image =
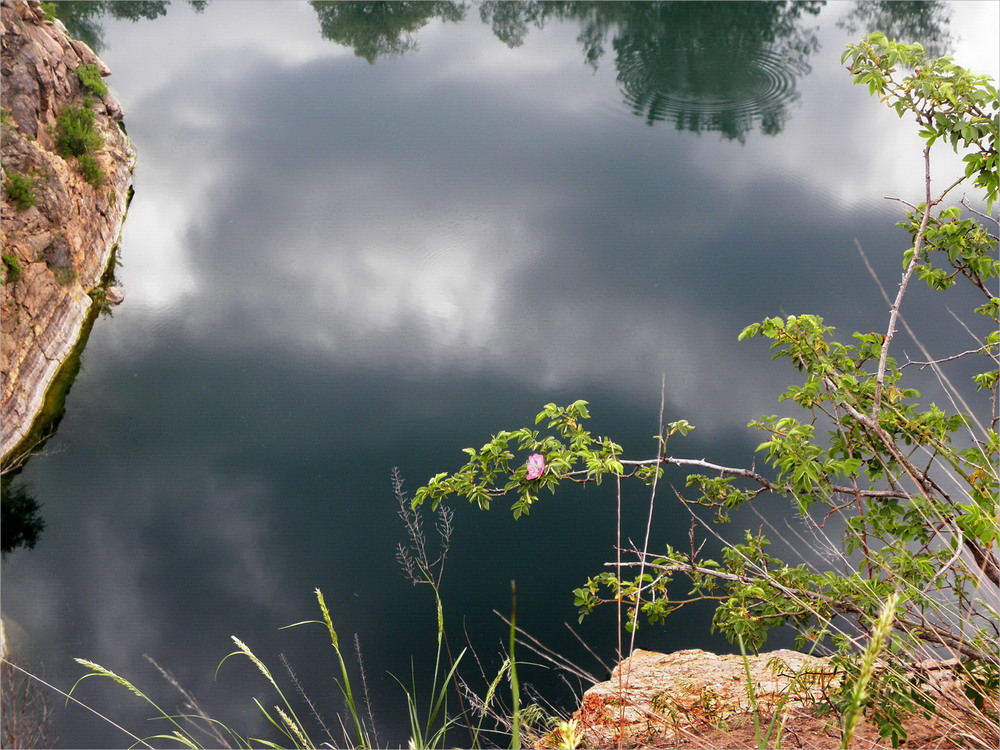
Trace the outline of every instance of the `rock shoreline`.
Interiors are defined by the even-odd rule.
[[[88,46],[69,37],[60,23],[47,21],[38,0],[0,0],[0,33],[3,39],[0,66],[3,80],[0,178],[4,185],[0,236],[3,246],[3,281],[0,299],[0,365],[2,376],[0,455],[7,469],[32,447],[26,444],[60,369],[88,330],[96,304],[108,304],[105,294],[130,195],[136,155],[122,125],[122,109],[112,94],[95,95],[82,86],[75,72],[82,65],[94,65],[103,77],[111,71]],[[94,126],[104,143],[93,155],[104,179],[87,181],[76,158],[61,156],[56,147],[56,117],[67,108],[86,106],[94,113]],[[29,181],[34,205],[24,206],[6,189],[13,174]]]

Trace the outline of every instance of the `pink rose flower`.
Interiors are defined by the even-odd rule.
[[[528,457],[526,465],[527,469],[526,480],[534,480],[541,476],[545,468],[545,460],[542,455],[536,453]]]

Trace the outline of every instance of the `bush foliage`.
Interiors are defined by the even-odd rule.
[[[88,183],[96,187],[100,186],[104,183],[106,175],[93,154],[85,154],[77,158],[77,165],[80,172]]]
[[[79,157],[88,154],[101,148],[103,144],[102,136],[95,128],[95,113],[87,107],[76,106],[65,109],[57,116],[56,125],[56,144],[60,154]]]
[[[11,172],[4,183],[4,190],[8,198],[15,204],[18,209],[23,211],[35,205],[34,184],[31,178],[23,174]]]
[[[2,256],[3,278],[3,283],[16,283],[21,277],[23,272],[22,267],[17,257],[12,254],[4,253]]]
[[[826,540],[825,521],[835,515],[845,519],[840,572],[773,558],[765,535],[748,531],[725,547],[719,560],[703,558],[693,536],[690,552],[668,547],[657,555],[634,547],[629,558],[586,581],[573,595],[582,617],[609,602],[628,608],[627,628],[637,627],[641,615],[655,624],[697,600],[716,603],[713,626],[734,641],[758,650],[778,625],[795,627],[801,646],[820,642],[833,647],[844,676],[839,694],[845,707],[865,698],[863,708],[895,744],[905,738],[901,717],[908,710],[929,710],[931,703],[908,681],[906,665],[920,654],[947,652],[961,660],[969,694],[979,703],[995,694],[1000,681],[998,519],[998,349],[1000,345],[996,220],[989,216],[998,192],[997,130],[1000,101],[990,78],[972,74],[946,58],[928,59],[919,45],[900,44],[877,33],[848,48],[842,57],[854,79],[900,115],[913,117],[925,142],[923,202],[908,206],[902,225],[913,240],[902,258],[903,274],[883,333],[855,333],[845,342],[817,315],[771,317],[746,327],[738,337],[767,339],[775,358],[787,359],[803,377],[780,396],[802,409],[803,417],[765,415],[748,425],[765,436],[757,448],[770,470],[725,466],[675,456],[668,447],[694,427],[682,419],[666,425],[658,437],[655,458],[630,460],[615,441],[586,431],[587,402],[545,406],[535,420],[548,428],[501,431],[479,449],[465,448],[468,460],[458,471],[438,473],[414,494],[414,505],[460,496],[485,509],[498,497],[512,495],[514,518],[527,514],[543,489],[555,492],[562,484],[631,478],[654,484],[667,466],[688,467],[686,504],[713,509],[719,522],[728,521],[730,512],[767,494],[785,497],[818,538]],[[985,317],[989,331],[974,349],[922,364],[941,372],[950,360],[978,358],[984,363],[973,381],[990,405],[981,414],[944,411],[904,382],[904,365],[890,355],[904,297],[915,278],[942,292],[964,282],[981,298],[967,319]],[[931,193],[930,148],[941,139],[964,157],[965,176],[939,193]],[[880,659],[897,667],[875,681],[859,655],[875,623],[881,623]],[[970,183],[982,193],[987,213],[943,203],[958,185]],[[523,454],[543,455],[546,469],[529,480]],[[676,578],[687,578],[689,594],[677,599]]]
[[[78,67],[75,71],[76,76],[82,86],[86,88],[89,92],[98,97],[104,97],[108,92],[108,88],[97,65],[89,63],[87,63]]]

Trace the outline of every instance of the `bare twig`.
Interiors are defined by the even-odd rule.
[[[659,471],[653,475],[649,501],[649,506],[643,546],[644,551],[648,550],[650,540],[654,506],[659,476]],[[665,373],[661,377],[661,397],[658,421],[658,435],[662,436],[664,431],[665,391]],[[634,650],[636,634],[638,629],[639,602],[637,601],[633,611],[633,615],[629,650],[629,654]],[[640,578],[644,572],[640,569]],[[662,450],[665,451],[665,445]]]
[[[918,365],[921,370],[929,366],[933,366],[956,360],[969,355],[988,353],[989,346],[983,346],[978,348],[964,351],[954,355],[937,359],[925,361],[909,360],[901,366],[901,368],[913,365]],[[995,356],[989,355],[992,360],[1000,362]]]
[[[972,207],[965,196],[963,196],[960,201],[961,205],[971,213],[975,214],[981,218],[989,221],[996,225],[1000,226],[1000,221],[995,217],[981,212]],[[991,235],[990,236],[993,241],[997,241],[998,237]]]
[[[929,643],[933,643],[951,648],[970,658],[1000,665],[1000,655],[980,649],[945,630],[906,618],[901,617],[896,620],[896,627]],[[789,587],[779,582],[772,577],[768,577],[767,582],[782,594],[794,600],[800,600],[804,608],[809,601],[821,603],[835,611],[853,616],[866,615],[865,610],[849,601],[832,597],[806,589]],[[647,562],[646,567],[666,573],[676,572],[693,573],[745,585],[750,585],[760,582],[756,578],[746,575],[737,575],[718,568],[704,567],[688,563],[667,563]],[[620,563],[621,568],[641,566],[640,562]],[[609,562],[604,565],[610,567],[620,567],[618,562]]]
[[[515,625],[515,630],[520,637],[518,643],[559,669],[564,671],[592,684],[600,682],[598,678],[572,662],[557,652],[542,643],[536,638],[525,631],[520,627]],[[511,625],[510,620],[497,610],[493,610],[494,614],[502,620],[508,627]]]
[[[876,420],[880,410],[889,350],[896,331],[900,307],[910,281],[920,261],[925,232],[930,218],[930,211],[937,201],[931,201],[930,145],[923,149],[925,172],[925,206],[914,244],[912,256],[904,272],[894,301],[891,306],[888,327],[882,344],[876,376],[876,384],[871,415]]]

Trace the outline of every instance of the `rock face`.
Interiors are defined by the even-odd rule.
[[[762,746],[811,749],[840,748],[842,740],[841,716],[828,703],[841,681],[828,657],[816,657],[786,649],[748,657],[746,667],[740,655],[718,655],[700,650],[686,650],[667,654],[638,650],[616,667],[608,681],[596,684],[585,693],[569,727],[584,748],[616,748],[751,749]],[[905,748],[999,747],[996,718],[1000,713],[996,695],[979,697],[985,702],[977,707],[956,669],[959,661],[930,659],[909,664],[905,678],[935,708],[928,714],[914,710],[900,715]],[[880,737],[878,725],[867,716],[858,727],[851,747],[888,748],[891,740]],[[536,741],[536,748],[554,748],[567,739],[553,731]]]
[[[64,359],[72,350],[97,299],[104,300],[102,281],[120,235],[130,193],[135,154],[121,125],[121,108],[111,94],[96,95],[81,84],[75,71],[82,65],[93,65],[102,76],[111,72],[87,45],[69,38],[59,23],[47,22],[37,0],[1,0],[0,5],[0,32],[2,36],[2,165],[0,169],[4,190],[0,228],[3,243],[2,336],[0,340],[2,455],[6,465],[25,438]],[[103,144],[91,154],[104,177],[86,180],[78,158],[60,155],[56,145],[56,116],[73,107],[86,107],[94,113],[93,125]],[[27,186],[34,205],[19,198],[12,179]]]
[[[665,654],[637,649],[614,669],[609,680],[595,685],[584,693],[580,709],[574,715],[589,747],[649,747],[651,740],[678,735],[706,725],[716,725],[752,710],[744,661],[741,655],[719,655],[695,649]],[[829,686],[830,672],[827,659],[788,650],[779,650],[748,658],[757,709],[762,715],[771,715],[782,700],[783,711],[800,708],[821,699],[824,688]]]

